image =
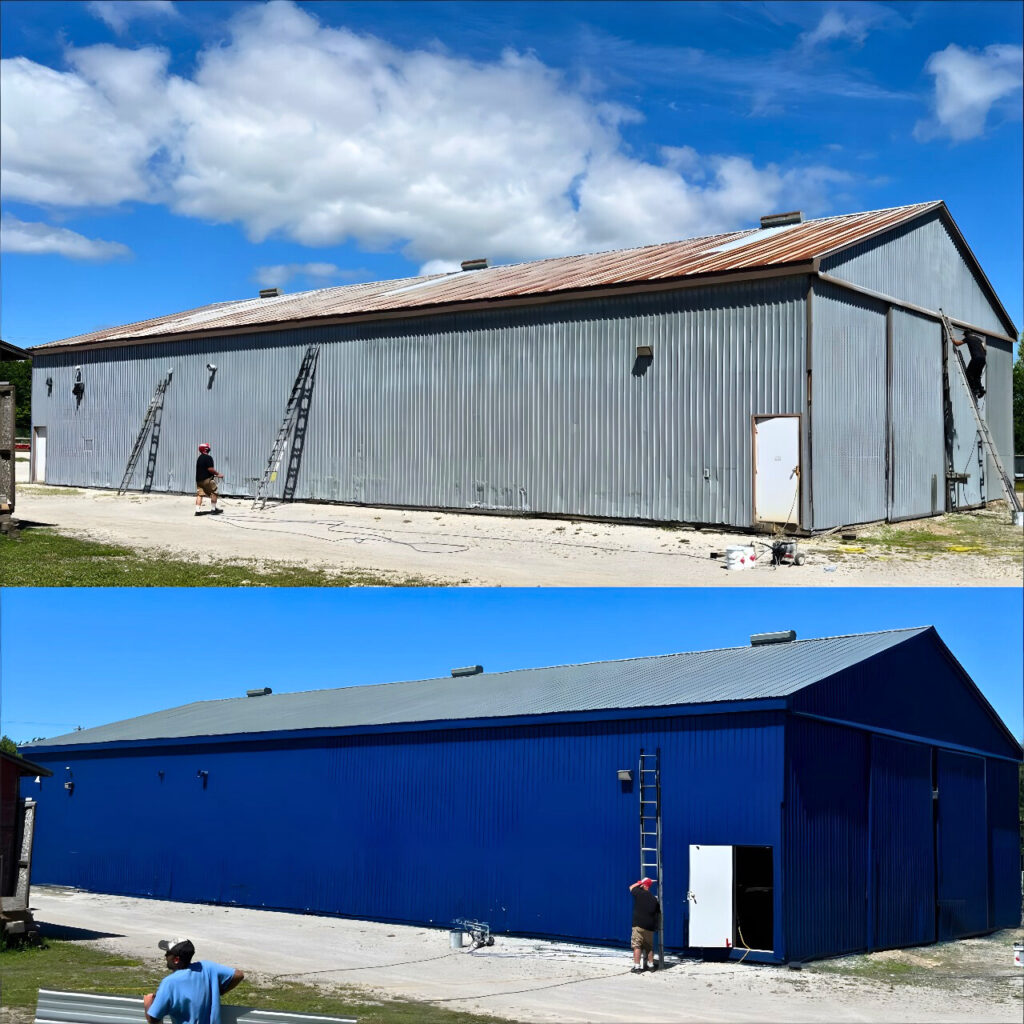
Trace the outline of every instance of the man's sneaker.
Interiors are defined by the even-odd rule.
[[[655,962],[650,965],[649,968],[650,971],[657,971],[659,965]]]
[[[629,972],[635,974],[643,973],[643,968],[635,966]]]
[[[203,514],[198,508],[194,513],[195,516],[199,516]]]
[[[217,507],[214,507],[212,511],[213,514],[222,514],[223,510]]]

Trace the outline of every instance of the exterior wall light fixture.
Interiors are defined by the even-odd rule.
[[[633,772],[629,769],[621,769],[617,771],[617,777],[620,782],[633,782]]]

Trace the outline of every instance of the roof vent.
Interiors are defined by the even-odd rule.
[[[280,287],[272,287],[268,288],[260,289],[259,296],[262,299],[276,297],[282,294]]]
[[[483,673],[483,666],[479,665],[474,665],[457,668],[453,668],[451,671],[451,677],[462,677],[471,676]]]
[[[272,694],[272,689],[269,687],[262,687],[264,688],[251,689],[246,691],[246,697],[258,697]]]
[[[488,259],[484,258],[482,259],[473,259],[462,261],[461,266],[462,271],[468,271],[479,270],[488,268]]]
[[[785,631],[755,634],[750,636],[750,644],[755,647],[765,645],[787,643],[792,642],[796,640],[796,632],[792,630]]]
[[[771,227],[775,227],[803,223],[803,216],[802,211],[791,211],[782,213],[763,216],[760,219],[760,225],[762,229]]]

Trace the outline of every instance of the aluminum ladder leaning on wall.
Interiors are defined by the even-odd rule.
[[[171,374],[169,373],[157,385],[146,411],[141,427],[131,451],[121,483],[117,493],[121,495],[126,492],[140,458],[148,434],[152,426],[153,433],[147,465],[146,480],[151,486],[156,457],[165,392],[171,380]]]
[[[294,428],[297,440],[304,435],[310,400],[311,384],[315,371],[320,349],[319,343],[308,346],[289,397],[281,426],[275,439],[267,465],[257,487],[252,510],[263,509],[267,502],[269,485],[277,479],[286,443]],[[294,450],[289,461],[289,479],[297,474],[296,454]]]
[[[1024,525],[1024,511],[1016,495],[1013,481],[1005,470],[987,423],[979,408],[976,397],[968,381],[963,357],[958,347],[954,344],[953,352],[969,397],[972,411],[984,446],[994,463],[1010,510],[1012,523],[1017,526]],[[953,344],[952,325],[948,317],[940,308],[939,313],[942,319],[946,345]]]
[[[639,756],[640,860],[641,878],[648,877],[652,879],[662,909],[661,922],[656,939],[656,950],[659,968],[664,967],[664,900],[662,880],[662,832],[660,766],[660,747],[653,754],[647,753],[641,748]]]

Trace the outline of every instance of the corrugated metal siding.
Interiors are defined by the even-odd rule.
[[[798,960],[863,950],[867,943],[866,899],[868,836],[867,782],[868,776],[867,737],[854,731],[793,718],[786,725],[786,789],[783,828],[785,837],[783,899],[787,959]]]
[[[942,309],[948,316],[1000,334],[1007,330],[937,210],[909,224],[905,224],[822,261],[822,271],[859,285],[931,310]]]
[[[940,941],[984,932],[988,926],[988,838],[986,828],[985,759],[943,750],[938,750],[936,765],[936,778],[939,794],[936,833],[938,888],[938,937]]]
[[[74,771],[75,792],[68,796],[59,777],[31,786],[42,806],[34,874],[36,882],[69,884],[96,891],[292,909],[444,926],[458,916],[486,920],[495,931],[626,943],[629,933],[629,886],[639,868],[638,792],[616,781],[616,770],[636,767],[639,748],[662,750],[666,943],[677,949],[684,943],[689,845],[695,841],[778,846],[782,783],[782,730],[780,713],[648,721],[360,736],[317,742],[254,742],[241,749],[212,744],[59,759]],[[189,822],[189,833],[202,835],[202,856],[181,858],[172,840],[153,841],[168,822]],[[137,827],[140,813],[151,823],[150,833]]]
[[[990,841],[989,852],[989,928],[1016,928],[1021,923],[1022,905],[1021,878],[1022,867],[1018,818],[1018,766],[986,758],[986,773],[987,817]]]
[[[191,490],[197,441],[210,440],[226,494],[249,495],[261,475],[306,344],[323,342],[296,498],[422,507],[473,508],[749,525],[751,521],[751,415],[803,412],[805,281],[796,278],[526,309],[478,312],[413,321],[345,326],[67,354],[37,353],[33,400],[35,422],[48,428],[47,481],[60,484],[117,487],[152,391],[169,366],[175,370],[166,398],[154,490]],[[654,362],[642,376],[632,374],[637,344],[654,345]],[[71,394],[72,369],[81,364],[86,391],[79,407]],[[208,361],[219,367],[211,386]],[[140,487],[145,458],[134,476]],[[55,380],[49,398],[43,380]]]
[[[896,519],[937,514],[945,510],[945,465],[941,360],[942,332],[938,323],[895,308],[893,318],[891,399],[892,442],[890,451],[891,495],[890,518]]]
[[[812,340],[812,398],[814,530],[884,519],[887,511],[886,476],[886,312],[877,303],[818,281],[814,286]]]
[[[987,484],[987,457],[984,452],[972,406],[970,392],[956,362],[955,347],[947,341],[950,382],[950,393],[953,412],[953,472],[968,474],[966,483],[956,485],[954,491],[954,508],[964,508],[976,506],[987,500],[989,488]]]
[[[988,339],[988,350],[985,373],[983,380],[986,388],[983,411],[1005,471],[1012,480],[1014,472],[1013,392],[1013,348],[1009,343]],[[989,457],[987,476],[989,482],[987,498],[991,500],[1004,497],[997,475],[994,463]]]
[[[954,744],[1009,758],[1019,759],[1021,750],[981,696],[932,634],[921,634],[874,658],[868,659],[821,682],[812,685],[793,695],[793,710]]]
[[[870,748],[871,766],[871,862],[869,866],[869,948],[881,949],[920,944],[935,941],[935,867],[932,786],[932,749],[928,746],[903,742],[872,735]]]

